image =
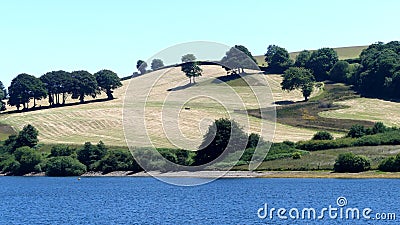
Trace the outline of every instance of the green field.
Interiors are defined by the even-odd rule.
[[[333,48],[337,53],[339,57],[339,59],[343,60],[344,59],[351,59],[358,58],[362,51],[363,50],[367,48],[369,46],[354,46],[350,47],[345,47]],[[257,60],[258,65],[263,66],[267,66],[267,64],[265,61],[265,56],[261,55],[259,56],[255,56],[256,62]],[[290,58],[294,60],[295,60],[296,56],[301,52],[299,51],[297,52],[291,52],[290,54]]]
[[[389,156],[393,156],[400,153],[400,146],[364,146],[362,147],[357,147],[337,149],[316,151],[310,152],[308,154],[304,154],[301,159],[297,159],[287,158],[263,162],[258,169],[259,170],[294,171],[317,170],[332,170],[335,160],[340,153],[347,152],[352,152],[356,154],[365,155],[371,159],[371,169],[377,169],[379,162],[383,159]],[[245,170],[247,166],[239,166],[235,169]]]

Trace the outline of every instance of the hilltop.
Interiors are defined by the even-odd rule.
[[[333,48],[337,53],[339,57],[339,59],[343,60],[346,59],[351,59],[358,58],[362,51],[363,50],[367,48],[369,46],[353,46],[349,47],[343,47]],[[260,55],[254,57],[257,61],[258,65],[262,66],[266,66],[265,57],[264,55]],[[294,60],[296,59],[296,56],[301,52],[299,51],[295,52],[291,52],[290,54],[290,58]],[[310,50],[313,51],[315,50]]]

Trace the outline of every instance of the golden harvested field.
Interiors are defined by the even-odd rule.
[[[200,144],[203,135],[213,120],[230,115],[243,126],[249,121],[250,127],[245,127],[245,131],[259,133],[262,127],[260,122],[265,122],[270,129],[274,124],[255,118],[246,116],[233,111],[237,109],[259,108],[257,100],[261,102],[261,107],[271,106],[273,100],[268,98],[265,86],[239,86],[231,87],[223,83],[215,83],[215,78],[226,74],[225,70],[217,66],[203,66],[203,76],[196,79],[197,85],[187,87],[188,80],[179,68],[172,68],[154,72],[123,82],[123,87],[114,91],[115,100],[77,105],[19,113],[4,114],[0,115],[0,123],[12,125],[17,131],[27,124],[33,124],[40,132],[39,138],[42,143],[57,143],[82,144],[87,141],[95,143],[101,140],[108,145],[121,146],[126,146],[123,128],[123,103],[124,97],[129,98],[127,108],[136,112],[135,116],[145,121],[145,131],[139,126],[132,133],[138,135],[138,139],[147,132],[153,144],[158,147],[176,147],[169,142],[175,142],[178,136],[173,137],[178,133],[189,140],[186,144],[194,148]],[[261,78],[266,78],[271,88],[274,102],[286,100],[299,101],[303,99],[300,91],[288,92],[282,92],[280,88],[281,77],[277,75],[265,75],[255,74],[250,76]],[[290,140],[295,141],[309,139],[316,131],[277,124],[274,141]],[[148,82],[151,77],[158,78],[149,92],[148,96],[143,96],[148,90]],[[191,99],[185,99],[192,94],[200,93],[204,95],[206,89],[207,96]],[[139,140],[137,146],[146,146],[149,142]],[[257,99],[253,93],[266,93],[261,98]],[[130,90],[125,97],[125,93],[130,82],[133,82]],[[47,105],[47,99],[39,101],[38,105]],[[142,110],[146,116],[139,117]],[[68,102],[76,102],[76,100],[68,99]],[[267,136],[271,135],[272,129],[270,133],[266,132]],[[165,101],[166,97],[173,100]],[[100,98],[107,98],[103,94]],[[92,100],[88,96],[85,100]],[[146,97],[145,103],[141,100]],[[14,110],[10,106],[8,110]],[[164,133],[168,133],[168,139]]]
[[[353,119],[356,120],[364,120],[378,122],[382,122],[388,126],[400,126],[400,103],[396,102],[387,101],[378,99],[362,98],[357,98],[339,102],[336,103],[343,105],[350,106],[350,108],[341,109],[337,110],[326,111],[319,114],[321,116],[331,118]]]

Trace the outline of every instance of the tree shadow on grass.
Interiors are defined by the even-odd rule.
[[[79,102],[75,102],[63,104],[59,104],[51,106],[40,106],[27,109],[17,110],[12,110],[1,113],[2,114],[12,114],[25,112],[29,112],[47,109],[51,109],[67,107],[71,106],[82,105],[90,104],[95,103],[111,101],[116,99],[117,98],[111,99],[105,98],[103,99],[98,99],[88,100],[83,103]]]
[[[168,89],[167,91],[177,91],[186,89],[193,86],[197,84],[198,83],[190,83],[176,87]]]

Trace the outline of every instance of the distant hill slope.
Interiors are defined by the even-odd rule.
[[[82,144],[87,141],[95,143],[101,140],[108,145],[121,146],[126,146],[123,130],[122,117],[123,99],[130,80],[125,80],[122,87],[116,90],[114,94],[116,99],[111,101],[93,102],[85,104],[77,104],[64,107],[52,108],[20,113],[0,114],[0,124],[10,125],[16,130],[21,130],[25,124],[33,124],[39,131],[40,141],[44,143],[55,143]],[[185,90],[176,88],[188,83],[187,77],[181,72],[180,68],[171,68],[153,72],[164,74],[162,79],[155,84],[149,97],[147,104],[149,108],[146,111],[146,123],[149,128],[149,134],[154,142],[159,147],[173,147],[165,137],[161,123],[161,112],[164,97],[172,93],[168,89],[176,89],[173,93],[184,95]],[[197,129],[203,118],[216,119],[227,116],[222,107],[214,107],[213,102],[207,103],[193,101],[190,105],[190,111],[184,110],[180,113],[181,122],[179,126],[185,136],[196,140],[200,145],[203,134]],[[315,132],[314,130],[299,128],[278,124],[276,130],[275,141],[291,140],[295,141],[309,139]],[[270,75],[266,77],[272,90],[274,101],[299,101],[303,99],[301,92],[297,91],[289,92],[282,92],[280,85],[282,79],[280,75]],[[196,79],[198,88],[204,85],[219,85],[205,82],[209,78],[215,78],[226,75],[226,71],[218,66],[203,66],[203,76]],[[232,88],[245,99],[246,107],[256,108],[256,98],[251,97],[251,92],[248,86],[242,86],[241,82],[231,81]],[[257,125],[259,118],[250,118],[250,131],[255,132],[259,131]],[[131,79],[137,82],[144,82],[151,73]],[[38,105],[48,106],[47,99],[38,102]],[[68,99],[67,103],[73,103],[77,100]],[[192,91],[194,87],[189,87],[186,91]],[[126,97],[135,98],[135,94]],[[98,98],[106,98],[104,94]],[[7,107],[11,110],[16,110],[12,107]],[[4,141],[5,135],[0,136]],[[88,96],[87,101],[92,100]],[[253,76],[264,76],[259,74]]]
[[[362,51],[363,50],[367,48],[369,46],[353,46],[349,47],[344,47],[332,48],[338,53],[339,59],[349,59],[358,58]],[[265,60],[264,62],[265,58],[266,57],[264,55],[256,56],[255,57],[259,65],[266,65]],[[299,51],[297,52],[292,52],[291,51],[290,56],[294,61],[296,57],[300,52],[301,51]]]

